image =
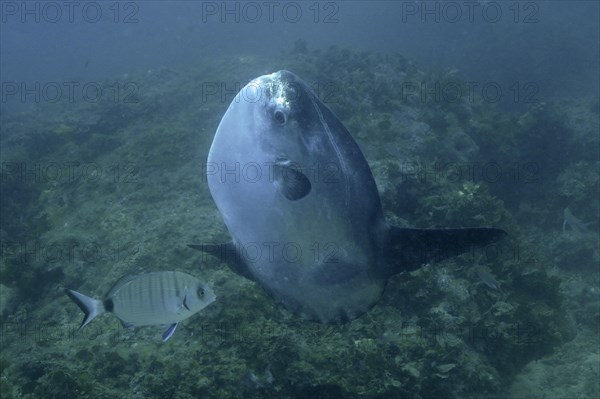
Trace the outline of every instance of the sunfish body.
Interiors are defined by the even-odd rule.
[[[153,325],[165,325],[169,326],[162,336],[164,342],[168,340],[174,332],[179,322],[188,318],[213,302],[216,298],[211,288],[196,278],[186,273],[173,271],[164,271],[124,277],[118,281],[102,300],[98,300],[69,289],[65,291],[71,299],[81,308],[85,315],[80,328],[82,328],[103,312],[111,312],[120,319],[123,325],[127,327]]]
[[[392,228],[385,221],[377,188],[369,166],[357,144],[340,121],[300,78],[285,70],[254,79],[239,92],[222,118],[210,149],[206,167],[209,189],[233,240],[229,243],[217,245],[190,245],[195,248],[221,257],[238,273],[257,282],[277,300],[291,310],[322,322],[343,322],[364,313],[378,301],[389,277],[396,273],[414,269],[424,262],[448,257],[463,252],[473,246],[483,246],[496,240],[506,233],[494,228],[429,230]]]

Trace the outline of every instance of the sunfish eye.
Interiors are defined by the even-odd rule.
[[[197,293],[197,294],[199,298],[203,298],[205,294],[205,292],[203,288],[202,287],[198,288]]]
[[[276,109],[273,115],[274,119],[280,124],[283,125],[285,125],[287,121],[287,117],[284,111],[280,109]]]

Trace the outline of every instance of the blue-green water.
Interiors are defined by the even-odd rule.
[[[149,50],[136,54],[125,75],[105,65],[108,54],[80,61],[87,78],[46,81],[42,65],[24,67],[22,82],[13,68],[2,76],[1,156],[0,377],[2,398],[382,398],[524,397],[593,398],[600,394],[598,234],[599,195],[599,97],[583,70],[598,66],[542,65],[540,78],[520,79],[514,63],[455,69],[456,62],[426,59],[412,44],[401,56],[398,49],[341,40],[340,29],[355,37],[366,28],[342,24],[351,12],[341,7],[341,23],[328,26],[338,43],[321,42],[310,33],[298,34],[295,25],[274,22],[271,28],[286,28],[268,55],[261,46],[236,49],[229,38],[236,35],[218,29],[214,41],[224,43],[222,52],[206,38],[206,30],[187,29],[187,39],[163,30],[164,53],[198,51],[193,61],[183,57],[169,66],[146,66]],[[320,324],[293,314],[278,304],[257,284],[235,274],[216,258],[188,249],[188,243],[228,241],[226,228],[208,190],[203,165],[219,121],[238,90],[252,78],[284,68],[302,77],[347,127],[365,155],[375,177],[387,219],[396,225],[417,227],[496,226],[510,233],[507,241],[392,277],[380,301],[363,316],[343,324]],[[101,298],[121,276],[162,270],[182,270],[210,283],[218,299],[181,325],[167,343],[160,342],[161,326],[124,329],[113,316],[103,315],[78,332],[82,314],[62,291],[67,287]],[[492,47],[500,53],[498,25],[477,23],[460,28],[497,38]],[[3,7],[3,33],[26,30],[27,20],[15,29],[10,8]],[[575,71],[561,89],[546,79],[562,69]],[[566,207],[587,229],[562,228]],[[422,40],[443,48],[444,35]],[[186,15],[181,3],[168,11],[170,16]],[[141,23],[130,28],[135,34],[155,26]],[[597,52],[597,37],[590,36],[587,48]],[[261,26],[255,38],[267,36],[268,23]],[[441,18],[434,30],[451,29]],[[533,10],[520,4],[520,18]],[[536,15],[543,25],[548,8]],[[522,28],[507,27],[508,37]],[[365,18],[375,11],[364,5]],[[201,57],[202,45],[211,56]]]

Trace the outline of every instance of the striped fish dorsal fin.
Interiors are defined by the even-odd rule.
[[[113,296],[116,291],[117,291],[124,286],[130,283],[130,282],[139,278],[139,275],[128,275],[130,276],[125,276],[120,278],[107,293],[104,298],[109,298]]]

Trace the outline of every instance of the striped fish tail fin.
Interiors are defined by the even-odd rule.
[[[75,302],[84,313],[84,318],[79,328],[80,329],[86,325],[99,315],[105,312],[105,309],[102,301],[89,297],[73,290],[67,289],[66,292],[69,297]]]

